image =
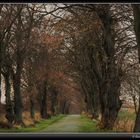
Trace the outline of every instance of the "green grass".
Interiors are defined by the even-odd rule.
[[[79,127],[80,128],[80,132],[95,132],[99,131],[99,130],[96,125],[97,125],[97,122],[88,118],[84,115],[81,115]]]
[[[0,128],[0,132],[36,132],[40,131],[44,129],[51,124],[59,120],[65,116],[66,115],[61,115],[63,114],[57,116],[53,116],[49,119],[43,119],[38,122],[33,126],[26,127],[14,128],[8,129],[4,128]]]
[[[79,126],[80,128],[80,132],[88,133],[89,131],[89,133],[94,132],[92,133],[97,132],[97,133],[100,132],[98,133],[103,132],[113,132],[113,130],[104,129],[100,129],[97,124],[99,123],[95,120],[92,120],[85,116],[86,115],[81,115],[80,122],[81,120],[81,122]]]
[[[98,122],[94,120],[92,120],[88,118],[84,115],[81,115],[80,122],[81,120],[80,126],[79,124],[80,130],[80,132],[116,132],[116,131],[113,130],[100,129],[97,124]],[[120,110],[118,116],[118,120],[126,121],[125,120],[135,121],[136,114],[134,112],[126,110],[127,109],[122,109],[124,110]],[[118,132],[122,132],[124,130],[117,130],[117,133]]]
[[[24,127],[16,128],[10,128],[12,129],[4,128],[0,128],[0,132],[38,132],[46,128],[51,124],[59,120],[65,116],[66,115],[57,115],[59,116],[54,116],[49,119],[43,119],[41,120],[33,126]],[[81,115],[80,118],[79,128],[79,132],[114,132],[111,130],[103,130],[99,129],[97,125],[97,121],[89,119],[87,116],[83,115]],[[136,116],[134,112],[126,110],[127,109],[123,110],[125,109],[121,110],[120,111],[118,115],[118,119],[123,121],[124,120],[128,119],[134,121]]]

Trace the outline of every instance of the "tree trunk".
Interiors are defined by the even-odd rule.
[[[19,82],[18,84],[15,80],[14,82],[14,100],[15,106],[14,104],[15,118],[15,123],[18,124],[22,124],[22,107],[23,109],[22,103],[20,91],[20,87]]]
[[[9,126],[12,127],[12,124],[14,120],[14,112],[12,103],[10,95],[11,86],[10,85],[10,74],[8,73],[4,73],[6,74],[2,74],[4,75],[5,83],[5,89],[6,103],[6,117],[8,121]]]
[[[138,4],[134,4],[136,5],[132,5],[133,9],[134,21],[134,27],[136,38],[138,49],[139,65],[140,63],[140,5]],[[139,100],[139,105],[138,110],[136,116],[135,124],[134,128],[134,132],[140,132],[140,97]]]
[[[98,119],[99,118],[100,110],[100,106],[99,95],[98,91],[95,93],[94,93],[93,97],[94,95],[93,100],[93,117],[94,119]]]
[[[122,104],[120,100],[117,92],[119,91],[115,91],[118,89],[116,88],[112,85],[109,85],[112,87],[107,88],[109,87],[103,87],[104,89],[102,89],[102,90],[103,94],[102,92],[100,100],[101,102],[101,128],[106,129],[113,129],[114,124],[117,117],[117,116]],[[104,90],[104,93],[103,91]]]
[[[51,112],[53,116],[56,112],[57,100],[57,92],[54,90],[52,90],[51,95]]]
[[[140,64],[140,5],[138,4],[134,4],[136,5],[132,5],[133,9],[134,21],[134,30],[136,35],[136,39],[138,48],[138,52],[139,62]]]
[[[15,124],[22,125],[24,125],[22,118],[23,104],[22,105],[21,90],[21,78],[23,66],[25,55],[24,57],[25,53],[25,46],[23,46],[23,34],[21,33],[22,31],[22,26],[21,11],[23,7],[24,6],[20,5],[16,8],[21,12],[19,12],[19,16],[17,18],[17,29],[16,29],[17,31],[15,36],[16,38],[16,72],[12,72],[13,76],[13,81],[14,97],[14,101],[15,105],[14,103],[15,120]]]
[[[102,69],[102,80],[100,86],[100,94],[101,112],[101,128],[106,129],[113,129],[114,124],[122,104],[120,98],[119,100],[120,93],[119,88],[120,90],[120,84],[119,75],[117,69],[117,64],[116,66],[114,55],[115,57],[115,50],[114,46],[115,44],[115,40],[113,32],[112,25],[113,21],[110,13],[110,9],[109,5],[107,5],[100,10],[104,12],[99,12],[99,16],[103,24],[103,34],[104,42],[102,46],[104,50],[106,58],[104,62],[103,63],[104,67]]]
[[[81,82],[81,87],[83,91],[84,95],[84,99],[86,108],[85,108],[87,113],[88,111],[89,113],[89,107],[90,109],[89,105],[90,107],[89,102],[89,96],[88,98],[89,95],[87,91],[87,88],[86,88],[84,83],[86,82],[83,80]]]
[[[47,89],[46,85],[47,87],[47,82],[46,81],[44,82],[43,83],[40,88],[40,89],[39,93],[40,91],[39,97],[40,95],[40,112],[41,118],[45,118],[43,119],[47,118]]]
[[[65,109],[66,103],[67,101],[65,99],[61,102],[60,107],[61,111],[59,111],[63,114],[65,114]]]
[[[21,74],[20,70],[18,71],[17,72],[14,76],[13,81],[14,96],[14,105],[15,119],[15,124],[24,125],[23,121],[22,120],[22,114],[23,108],[21,96],[21,92],[20,88],[21,84]]]
[[[33,78],[32,80],[33,76],[31,74],[31,70],[28,69],[28,71],[30,75],[28,78],[28,90],[30,105],[30,115],[33,120],[34,120],[35,116],[35,108],[34,97],[33,93],[34,94],[32,90],[33,90]]]
[[[70,102],[68,100],[65,106],[65,109],[64,114],[69,114]]]
[[[30,99],[30,115],[33,120],[34,120],[35,116],[35,107],[34,102],[31,96]]]
[[[85,95],[86,108],[88,113],[92,114],[93,118],[98,119],[100,111],[99,95],[99,91],[97,89],[94,78],[93,78],[92,74],[90,74],[90,77],[86,79],[89,79],[87,82],[85,79],[87,78],[83,79],[85,80],[80,84],[82,84],[82,88]],[[90,79],[91,78],[92,76],[92,79]]]

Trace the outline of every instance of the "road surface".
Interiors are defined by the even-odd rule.
[[[75,132],[79,132],[80,117],[80,115],[67,115],[67,116],[56,122],[50,125],[41,131],[41,132],[45,133],[49,132],[47,133],[57,133],[55,132],[60,133],[58,132],[63,133],[67,132],[66,133],[70,132],[71,133]]]

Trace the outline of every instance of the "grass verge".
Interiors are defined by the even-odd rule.
[[[84,133],[89,132],[95,132],[99,131],[97,127],[97,121],[93,120],[92,120],[88,118],[84,115],[81,115],[80,120],[79,128],[79,132],[86,132]]]
[[[134,111],[135,110],[131,110],[123,108],[123,109],[120,110],[118,114],[118,118],[117,119],[114,127],[113,130],[100,129],[97,124],[97,121],[96,120],[92,120],[87,117],[88,116],[82,115],[81,114],[79,129],[80,127],[80,132],[86,132],[84,133],[91,132],[110,132],[108,133],[114,132],[118,132],[116,133],[123,132],[132,132],[134,126],[134,122],[136,117],[136,115]]]
[[[6,129],[8,128],[0,128],[0,132],[37,132],[42,130],[43,129],[44,129],[51,124],[63,118],[64,117],[66,116],[61,114],[57,116],[53,116],[49,119],[43,119],[38,122],[33,126],[24,127],[16,128]]]

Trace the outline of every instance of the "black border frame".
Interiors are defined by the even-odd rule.
[[[78,138],[82,139],[92,138],[92,139],[97,138],[105,138],[109,139],[121,138],[126,139],[130,138],[135,139],[140,139],[140,133],[124,133],[118,132],[114,133],[108,132],[103,133],[99,132],[87,133],[41,133],[43,132],[38,133],[34,132],[30,133],[31,132],[23,133],[19,132],[13,133],[7,132],[9,133],[4,132],[0,132],[0,138],[8,138],[12,139],[21,138],[19,139],[26,138],[43,138],[47,139],[48,138],[66,138],[64,139],[73,138]],[[86,1],[78,0],[73,1],[71,0],[4,0],[0,0],[0,4],[17,4],[34,3],[44,3],[48,4],[59,3],[76,4],[85,4],[83,3],[90,4],[140,4],[140,2],[137,0],[130,1],[128,0],[122,0],[124,1],[119,0],[115,1],[108,0],[104,1],[106,0],[84,0]]]

